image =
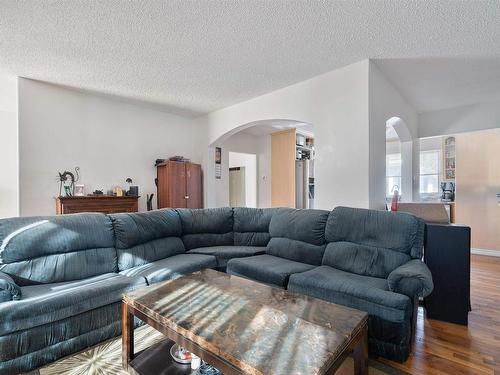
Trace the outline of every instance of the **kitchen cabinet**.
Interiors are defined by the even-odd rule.
[[[314,205],[314,139],[310,133],[293,128],[271,134],[271,207],[312,208]]]
[[[271,203],[272,207],[289,207],[294,208],[296,196],[295,189],[296,185],[295,178],[296,142],[296,129],[289,129],[287,130],[278,132],[271,134]]]

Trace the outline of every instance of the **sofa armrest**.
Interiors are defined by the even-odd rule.
[[[418,259],[414,259],[397,268],[390,273],[388,277],[388,283],[390,291],[406,295],[411,298],[418,297],[426,297],[432,292],[434,285],[433,287],[432,275],[425,263]]]
[[[2,302],[21,299],[21,290],[20,288],[9,275],[5,273],[0,271],[0,302]]]

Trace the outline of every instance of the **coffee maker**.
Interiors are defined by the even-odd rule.
[[[455,183],[453,182],[441,182],[441,188],[442,192],[441,199],[442,202],[453,202],[455,197]]]

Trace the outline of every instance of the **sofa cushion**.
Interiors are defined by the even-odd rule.
[[[260,254],[264,254],[266,251],[266,247],[246,246],[216,246],[212,247],[205,247],[192,249],[187,253],[199,254],[214,255],[217,259],[217,268],[226,267],[228,261],[233,258],[239,258],[252,256]]]
[[[195,254],[178,254],[171,257],[125,270],[119,273],[122,275],[130,277],[144,277],[149,285],[167,280],[175,279],[182,276],[182,275],[208,268],[216,268],[216,261],[215,256]]]
[[[0,335],[10,333],[53,322],[112,303],[120,301],[124,292],[147,285],[144,277],[128,277],[112,273],[77,281],[35,285],[22,287],[22,300],[0,303]]]
[[[161,259],[185,252],[184,246],[180,237],[182,232],[180,217],[176,211],[172,209],[163,209],[154,211],[139,213],[122,213],[109,215],[112,220],[115,232],[115,241],[117,250],[118,262],[118,270],[120,271],[152,262]]]
[[[194,209],[176,209],[180,216],[182,227],[182,240],[186,249],[188,250],[201,247],[218,246],[230,246],[234,244],[233,233],[233,212],[231,208],[226,207],[224,208]]]
[[[227,273],[234,275],[243,277],[283,288],[287,287],[289,277],[293,274],[308,271],[315,267],[308,264],[297,262],[267,254],[245,258],[233,259],[228,262],[227,267]]]
[[[269,227],[272,216],[278,210],[275,208],[264,208],[266,209],[254,208],[239,207],[233,208],[234,224],[234,244],[238,246],[266,246],[270,240]]]
[[[267,253],[271,255],[299,262],[315,265],[320,265],[323,257],[325,246],[325,235],[324,237],[325,226],[328,216],[328,211],[309,209],[299,209],[279,208],[272,217],[269,228],[271,239],[267,247]]]
[[[325,227],[329,212],[324,210],[310,209],[279,208],[271,218],[269,230],[272,237],[279,237],[286,238],[320,246],[325,243]]]
[[[384,278],[387,278],[392,271],[403,264],[407,263],[411,259],[409,255],[385,249],[362,245],[349,242],[339,241],[341,242],[332,242],[327,244],[323,258],[322,264],[331,266],[335,268],[361,275]]]
[[[328,244],[325,253],[322,264],[346,271],[368,276],[387,278],[393,270],[409,261],[413,257],[421,257],[424,237],[424,222],[410,214],[342,207],[337,207],[329,215],[325,231]]]
[[[97,213],[36,217],[26,217],[12,218],[0,220],[0,270],[10,275],[19,286],[33,285],[39,283],[51,283],[76,280],[117,271],[117,260],[114,246],[113,229],[111,221],[106,215]]]
[[[331,302],[361,310],[389,321],[398,322],[403,322],[411,318],[412,312],[412,303],[411,299],[404,295],[395,293],[389,291],[388,283],[386,279],[363,276],[338,270],[328,266],[321,266],[307,272],[292,275],[287,288],[292,292],[304,294]]]
[[[330,214],[326,225],[325,234],[327,242],[336,242],[343,241],[380,249],[384,249],[409,255],[412,258],[421,258],[423,254],[423,248],[425,224],[424,221],[410,214],[397,212],[393,212],[343,207],[336,207]]]

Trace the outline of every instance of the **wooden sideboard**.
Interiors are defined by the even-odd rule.
[[[107,196],[82,196],[80,197],[60,197],[56,198],[56,214],[67,214],[87,212],[98,212],[108,214],[126,212],[138,212],[138,196],[125,196],[121,197]]]

